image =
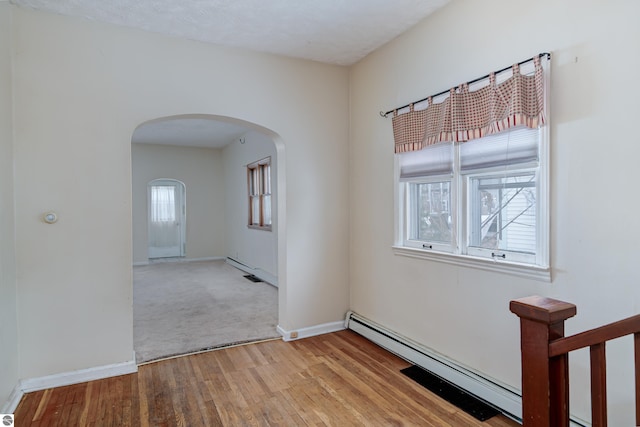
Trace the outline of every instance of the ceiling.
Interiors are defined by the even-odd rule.
[[[167,145],[216,148],[221,148],[236,140],[250,130],[246,126],[204,117],[196,118],[188,118],[178,117],[148,122],[143,124],[136,129],[132,137],[132,143],[141,143]]]
[[[342,65],[351,65],[410,28],[450,0],[9,0],[16,5],[71,16],[83,17],[98,21],[222,45]]]
[[[352,65],[410,28],[451,0],[9,0],[15,5],[64,15],[81,17],[97,21],[221,45],[346,66]],[[136,130],[133,142],[219,147],[232,141],[248,130],[240,125],[199,118],[190,119],[179,118],[165,121],[155,121],[145,124]]]

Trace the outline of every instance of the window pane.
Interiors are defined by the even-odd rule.
[[[264,226],[268,226],[271,225],[272,221],[271,216],[271,197],[270,195],[266,195],[264,196],[263,205],[263,210]]]
[[[175,186],[151,186],[151,222],[172,222],[176,220],[175,192],[176,188]]]
[[[410,205],[409,238],[413,240],[444,243],[451,243],[451,216],[450,207],[451,203],[450,188],[450,181],[445,182],[423,183],[411,183],[409,187],[410,195],[409,194]]]
[[[259,196],[252,196],[251,199],[251,216],[250,221],[252,225],[260,225],[260,200]]]
[[[260,193],[260,177],[258,169],[255,169],[255,168],[250,170],[251,181],[250,188],[250,194],[254,196],[259,195]]]
[[[270,194],[271,192],[270,171],[270,165],[267,164],[262,167],[263,177],[263,193],[266,194]]]
[[[517,175],[498,177],[487,177],[471,179],[470,208],[470,246],[482,248],[536,254],[536,185],[534,172]]]

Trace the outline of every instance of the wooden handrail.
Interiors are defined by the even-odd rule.
[[[544,297],[534,296],[511,301],[510,310],[520,317],[521,331],[522,383],[523,427],[569,427],[569,398],[568,353],[586,347],[590,347],[591,375],[592,427],[603,427],[607,425],[606,388],[606,341],[632,334],[634,335],[636,408],[636,424],[640,426],[640,315],[635,316],[568,337],[564,337],[564,321],[576,314],[576,307],[572,304]]]
[[[632,317],[603,326],[587,331],[568,337],[557,339],[549,343],[549,356],[551,357],[559,355],[621,337],[632,334],[640,330],[640,314]]]

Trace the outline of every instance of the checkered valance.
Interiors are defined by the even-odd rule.
[[[513,75],[502,83],[496,84],[495,72],[489,75],[489,85],[471,93],[467,83],[451,89],[449,95],[443,102],[434,104],[429,97],[427,109],[415,111],[412,103],[409,112],[398,114],[396,110],[392,119],[396,153],[420,150],[430,145],[446,141],[463,142],[503,131],[510,128],[523,125],[534,129],[544,124],[544,94],[543,73],[540,57],[536,56],[533,60],[536,69],[532,75],[522,75],[518,63],[512,67]]]

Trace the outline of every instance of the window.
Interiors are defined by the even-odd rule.
[[[404,245],[410,247],[449,252],[454,252],[453,240],[455,236],[453,207],[455,187],[453,180],[454,154],[454,147],[452,143],[441,143],[422,150],[399,155],[400,171],[400,183],[404,190],[406,206],[402,207],[406,214],[406,228],[404,232]]]
[[[173,179],[155,179],[148,183],[148,255],[149,259],[156,258],[179,257],[184,256],[186,251],[186,191],[184,183]]]
[[[247,167],[249,206],[248,227],[267,230],[271,230],[272,221],[271,214],[271,159],[269,157],[248,165]]]
[[[151,216],[150,220],[153,222],[172,222],[176,220],[175,195],[175,186],[161,185],[154,185],[150,187],[151,195],[150,197],[151,201]]]
[[[547,202],[541,199],[546,196],[546,165],[539,152],[546,144],[543,130],[523,127],[461,144],[441,143],[419,151],[399,155],[399,185],[402,237],[401,246],[431,251],[546,267],[549,262],[546,258],[547,232]],[[442,163],[434,162],[421,168],[409,166],[416,161],[416,153],[431,158],[448,158],[448,172],[442,175]],[[443,156],[444,151],[452,153]]]
[[[509,272],[548,281],[549,208],[548,202],[548,125],[538,127],[511,126],[502,131],[478,138],[434,143],[416,151],[397,151],[397,216],[395,253],[403,255],[437,260],[455,264]]]
[[[535,263],[537,230],[536,199],[536,175],[533,171],[505,175],[478,177],[469,177],[469,236],[468,253],[481,256],[488,255],[505,259],[509,251],[509,259]]]
[[[409,239],[416,240],[422,242],[430,242],[436,244],[450,245],[452,238],[451,225],[452,221],[451,212],[449,208],[451,204],[451,185],[450,181],[441,181],[439,182],[413,182],[409,184],[409,195],[408,199],[411,204],[409,210],[411,218],[409,225]]]

